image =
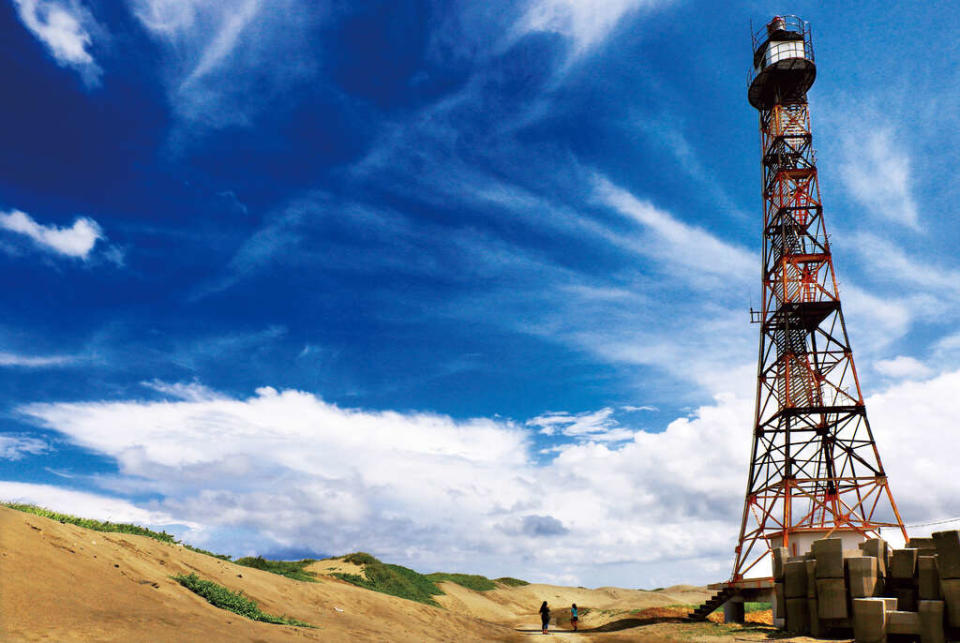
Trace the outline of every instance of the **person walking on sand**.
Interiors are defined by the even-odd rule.
[[[550,617],[550,611],[548,606],[547,601],[544,601],[541,606],[539,611],[540,613],[542,628],[542,633],[546,635],[548,632],[548,625]]]
[[[570,618],[573,630],[576,631],[578,630],[578,610],[577,605],[573,602],[571,609],[571,618]]]

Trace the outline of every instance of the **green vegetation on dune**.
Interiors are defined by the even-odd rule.
[[[413,570],[397,565],[383,563],[369,554],[361,552],[342,557],[344,561],[364,565],[363,575],[340,573],[333,573],[334,576],[359,587],[434,606],[439,606],[432,596],[444,594],[431,579]]]
[[[745,613],[749,613],[769,610],[773,607],[770,602],[745,602],[744,607]]]
[[[314,573],[306,571],[305,567],[317,561],[313,559],[305,559],[298,561],[278,561],[266,559],[260,556],[254,557],[247,557],[236,559],[235,563],[240,565],[273,573],[295,580],[307,582],[318,582]]]
[[[519,579],[510,577],[501,577],[493,580],[496,582],[512,587],[516,587],[523,586],[531,584],[524,580]]]
[[[97,531],[104,532],[120,533],[144,536],[163,542],[174,544],[178,542],[173,535],[163,532],[157,532],[137,525],[82,518],[49,510],[35,505],[12,503],[0,503],[4,506],[19,511]]]
[[[480,575],[475,575],[452,573],[437,572],[426,575],[427,578],[435,583],[447,581],[452,582],[472,590],[481,592],[495,589],[496,585],[492,580]]]
[[[194,572],[189,575],[182,574],[171,577],[186,588],[204,598],[211,604],[219,608],[227,610],[252,620],[275,624],[288,625],[315,628],[315,626],[305,622],[283,616],[278,617],[264,613],[256,602],[244,596],[242,592],[233,592],[225,587],[214,582],[200,579]]]
[[[77,526],[95,531],[111,533],[119,533],[149,537],[158,541],[170,544],[181,545],[188,550],[220,559],[228,561],[232,558],[226,555],[218,554],[180,542],[172,535],[165,532],[159,532],[133,524],[121,523],[84,518],[52,511],[35,505],[14,503],[0,503],[1,506],[68,524],[72,524]]]

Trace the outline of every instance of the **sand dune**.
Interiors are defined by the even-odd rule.
[[[477,592],[449,582],[440,584],[445,594],[436,597],[441,609],[359,588],[327,575],[315,583],[302,582],[227,562],[142,536],[97,532],[0,506],[0,638],[4,641],[104,641],[133,640],[170,641],[514,641],[540,635],[537,610],[542,600],[549,601],[554,611],[553,640],[603,641],[672,639],[671,627],[683,617],[684,609],[670,606],[693,604],[705,600],[710,593],[702,588],[679,586],[653,592],[615,588],[586,589],[536,584]],[[315,629],[255,622],[216,607],[179,585],[170,576],[193,573],[255,599],[266,613],[291,617],[316,625]],[[336,571],[362,573],[362,567],[335,559],[315,562],[309,569],[323,575]],[[555,631],[569,627],[569,605],[575,602],[586,610],[580,626],[589,631],[577,634]]]

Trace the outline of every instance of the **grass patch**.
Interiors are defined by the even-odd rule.
[[[186,588],[204,598],[211,604],[219,608],[227,610],[252,620],[275,624],[299,626],[313,628],[317,627],[308,623],[283,616],[275,616],[264,613],[256,602],[244,596],[242,592],[233,592],[225,587],[214,582],[200,579],[194,572],[189,575],[182,574],[171,577]]]
[[[193,546],[188,544],[183,544],[183,547],[188,550],[193,552],[202,554],[226,561],[231,561],[232,557],[228,555],[218,554],[199,548]]]
[[[313,559],[306,559],[298,561],[278,561],[266,559],[260,556],[255,557],[246,557],[235,560],[236,564],[277,574],[295,580],[307,582],[318,582],[314,573],[306,571],[305,567],[316,561]]]
[[[182,544],[184,548],[194,552],[229,561],[231,557],[226,555],[218,554],[180,542],[174,536],[163,531],[159,532],[133,524],[121,523],[84,518],[52,511],[35,505],[12,503],[0,503],[1,506],[27,513],[92,530],[101,532],[130,534],[148,537],[158,541],[170,544]]]
[[[378,564],[381,562],[373,556],[365,552],[355,552],[342,557],[345,562],[359,565]]]
[[[524,580],[519,579],[510,577],[500,577],[502,578],[493,579],[497,582],[512,587],[516,587],[523,586],[531,584]]]
[[[427,578],[435,583],[447,581],[457,584],[472,590],[481,592],[495,589],[496,585],[492,580],[480,575],[475,575],[452,573],[437,572],[426,575]]]
[[[337,578],[363,588],[434,606],[439,606],[432,596],[443,594],[442,590],[428,577],[408,568],[397,565],[383,563],[369,554],[361,552],[343,557],[347,562],[364,565],[363,575],[340,573],[332,574]]]
[[[35,505],[11,503],[0,503],[4,506],[12,509],[65,523],[71,524],[92,530],[103,532],[118,533],[145,536],[163,542],[174,544],[178,543],[174,536],[165,532],[157,532],[137,525],[94,520],[56,512]]]
[[[745,613],[748,613],[764,611],[772,609],[772,606],[770,602],[745,602],[744,607]]]

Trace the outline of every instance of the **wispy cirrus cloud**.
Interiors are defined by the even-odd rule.
[[[92,219],[85,217],[77,218],[71,227],[64,227],[38,223],[29,215],[19,210],[14,210],[0,213],[0,228],[32,239],[36,246],[48,252],[64,256],[82,259],[87,259],[98,240],[105,238],[99,224]]]
[[[135,16],[165,51],[163,72],[166,79],[168,98],[175,113],[186,123],[203,128],[218,129],[231,126],[248,126],[272,98],[316,69],[316,62],[309,50],[306,32],[326,15],[325,5],[292,0],[266,3],[262,0],[243,0],[226,4],[205,2],[201,0],[128,0]]]
[[[915,190],[912,173],[912,161],[904,145],[898,140],[891,129],[877,128],[872,119],[864,118],[848,125],[844,130],[842,147],[843,160],[839,170],[844,186],[853,198],[865,209],[867,214],[917,230],[920,226],[918,209],[914,194]]]
[[[78,0],[14,0],[19,18],[24,25],[48,50],[58,65],[76,70],[88,87],[99,86],[102,74],[102,70],[90,52],[93,42],[92,32],[101,30],[88,9]]]
[[[573,44],[573,53],[575,57],[585,53],[602,42],[620,21],[627,15],[642,8],[649,8],[670,3],[655,0],[533,0],[527,4],[524,12],[513,29],[519,34],[534,32],[547,32],[558,33],[570,39]]]
[[[13,461],[22,459],[26,456],[31,455],[38,455],[46,452],[50,450],[50,445],[45,441],[28,435],[16,434],[0,434],[0,460],[9,460]]]
[[[0,367],[45,368],[61,367],[77,363],[81,359],[77,356],[73,355],[49,355],[45,356],[27,355],[5,352],[0,352]]]

